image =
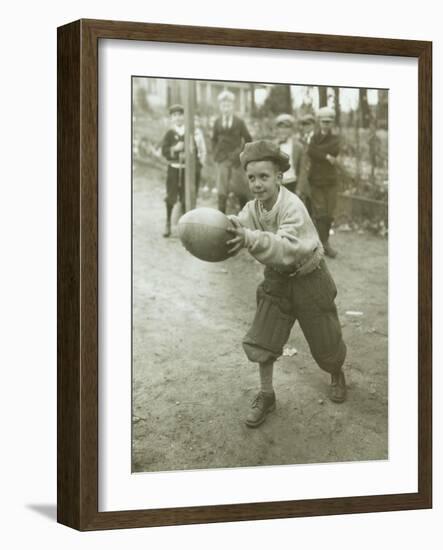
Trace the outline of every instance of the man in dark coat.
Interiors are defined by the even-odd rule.
[[[234,114],[234,95],[227,90],[222,92],[218,97],[220,111],[221,115],[216,120],[214,124],[212,140],[212,146],[214,158],[216,165],[216,178],[218,198],[218,209],[224,213],[226,210],[226,204],[228,195],[232,187],[236,194],[242,208],[248,199],[248,186],[240,166],[239,155],[245,144],[252,141],[251,137],[244,121],[239,117]]]
[[[309,180],[311,195],[311,201],[312,215],[325,251],[326,255],[332,258],[338,253],[333,249],[329,242],[329,234],[336,207],[338,190],[338,182],[336,164],[340,148],[339,137],[332,133],[332,129],[335,119],[335,111],[328,107],[324,107],[319,110],[318,115],[320,130],[312,136],[308,149],[308,154],[310,159]]]

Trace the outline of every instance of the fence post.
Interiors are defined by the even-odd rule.
[[[195,183],[196,179],[196,155],[194,135],[194,122],[195,100],[195,81],[191,80],[183,81],[185,122],[185,210],[186,212],[194,208],[196,203]]]

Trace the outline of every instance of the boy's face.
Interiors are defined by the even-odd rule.
[[[276,127],[277,140],[281,141],[285,141],[289,138],[292,133],[292,128],[287,126],[281,125],[280,125]]]
[[[219,103],[219,105],[220,111],[222,115],[227,116],[229,116],[233,114],[234,109],[234,105],[232,101],[228,100],[224,100]]]
[[[314,123],[312,122],[304,122],[301,127],[302,131],[303,134],[306,135],[310,134],[314,129]]]
[[[320,122],[320,129],[322,134],[327,134],[331,132],[332,130],[333,125],[333,121],[329,119],[320,119],[319,124]]]
[[[184,113],[180,112],[181,111],[177,111],[171,114],[171,120],[173,125],[176,126],[183,126],[184,122]]]
[[[249,184],[249,188],[254,198],[260,200],[266,209],[270,210],[275,203],[277,199],[279,191],[279,185],[282,180],[282,173],[273,161],[268,160],[250,161],[246,167],[246,173]]]

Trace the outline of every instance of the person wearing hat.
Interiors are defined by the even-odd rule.
[[[276,142],[279,146],[280,150],[288,156],[290,160],[290,167],[283,175],[282,184],[289,190],[295,194],[298,183],[299,177],[302,172],[303,146],[294,134],[294,126],[295,120],[293,116],[289,114],[283,113],[277,116],[275,120],[276,134]]]
[[[303,149],[303,153],[298,180],[297,190],[297,194],[303,201],[310,215],[312,216],[311,199],[311,192],[309,182],[310,159],[308,153],[308,148],[314,133],[315,127],[315,118],[313,114],[308,113],[301,116],[299,120],[300,140]]]
[[[218,97],[220,115],[215,121],[213,129],[212,140],[212,148],[216,169],[216,180],[218,199],[218,208],[223,214],[226,210],[227,197],[233,187],[241,206],[245,205],[247,198],[247,184],[244,179],[244,175],[240,170],[239,155],[245,144],[251,141],[252,139],[244,121],[234,113],[234,106],[235,96],[229,90],[223,90]]]
[[[243,340],[243,348],[249,360],[258,364],[261,388],[252,403],[246,422],[247,427],[258,427],[276,407],[276,400],[273,384],[273,363],[282,355],[283,347],[288,341],[292,327],[297,319],[308,344],[312,355],[319,367],[331,375],[330,400],[341,403],[346,397],[346,384],[342,368],[346,355],[346,347],[343,341],[340,322],[334,300],[338,291],[323,258],[323,248],[316,229],[302,201],[282,185],[283,175],[289,168],[289,158],[273,141],[261,140],[246,144],[240,156],[241,164],[246,173],[253,200],[249,201],[237,216],[229,216],[233,226],[226,230],[233,236],[228,242],[230,254],[235,255],[244,247],[257,260],[265,266],[263,282],[257,287],[257,309],[252,325]]]
[[[174,206],[178,200],[184,207],[185,203],[185,149],[184,140],[185,136],[184,113],[184,107],[180,104],[172,104],[169,109],[171,123],[171,127],[163,137],[161,149],[162,154],[168,163],[166,181],[166,227],[163,236],[168,238],[171,234],[171,217]],[[197,129],[194,138],[196,144],[195,150],[196,158],[196,176],[198,179],[200,166],[201,143],[196,143],[197,133]]]
[[[315,127],[315,117],[312,113],[308,113],[300,117],[301,134],[302,140],[309,144],[312,137],[314,133]]]
[[[309,179],[312,213],[326,256],[333,258],[338,254],[329,243],[329,235],[335,212],[338,190],[338,183],[336,163],[340,150],[340,140],[332,131],[335,120],[335,111],[329,107],[323,107],[318,111],[319,131],[313,135],[309,143],[308,152],[310,160]]]
[[[162,142],[161,150],[163,157],[168,161],[166,180],[166,196],[165,200],[166,206],[166,224],[163,236],[168,238],[171,234],[171,216],[173,208],[178,199],[184,205],[184,196],[185,192],[184,179],[185,162],[184,157],[184,138],[185,134],[184,117],[184,107],[179,104],[173,104],[169,108],[171,127],[164,136]]]

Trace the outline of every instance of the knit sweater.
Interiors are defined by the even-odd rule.
[[[296,271],[302,275],[311,271],[318,265],[323,255],[323,249],[315,227],[303,203],[297,196],[281,185],[277,201],[270,211],[266,211],[259,200],[250,200],[236,217],[245,230],[245,246],[251,254],[261,263],[282,272],[290,273]]]

